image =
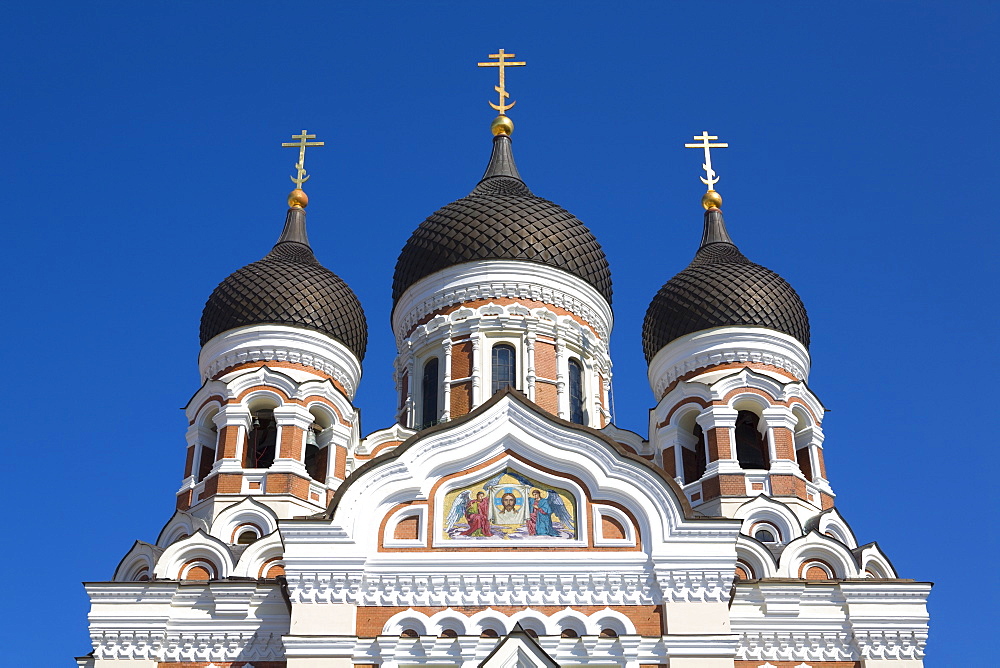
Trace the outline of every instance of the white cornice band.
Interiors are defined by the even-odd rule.
[[[263,361],[272,361],[294,363],[314,368],[332,377],[345,388],[352,401],[362,373],[361,363],[354,354],[342,343],[317,331],[284,325],[255,325],[229,330],[213,338],[203,346],[199,358],[199,368],[203,382],[225,369],[241,364]]]
[[[612,307],[595,288],[585,281],[566,271],[533,262],[517,261],[485,260],[465,263],[444,269],[422,279],[406,290],[397,303],[393,313],[392,324],[397,340],[397,345],[401,345],[407,332],[425,316],[443,308],[470,301],[505,298],[537,301],[573,312],[590,324],[601,339],[607,341],[613,325]]]
[[[795,338],[777,331],[758,327],[719,327],[688,334],[673,341],[658,352],[649,364],[648,377],[655,396],[659,399],[670,384],[688,372],[712,366],[736,362],[767,364],[783,369],[799,380],[807,381],[810,368],[810,356],[805,347]]]

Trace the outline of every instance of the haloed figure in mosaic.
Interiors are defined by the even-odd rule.
[[[469,501],[465,509],[465,515],[470,527],[461,535],[472,536],[492,536],[491,526],[488,515],[489,506],[489,502],[484,492],[478,492],[475,500]]]

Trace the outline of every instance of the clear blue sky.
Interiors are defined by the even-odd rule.
[[[472,189],[489,157],[493,75],[474,64],[501,46],[530,64],[509,75],[517,166],[534,192],[566,207],[589,225],[608,253],[614,277],[616,322],[612,342],[617,423],[644,434],[651,401],[640,344],[641,317],[657,288],[690,261],[700,236],[700,154],[681,145],[705,129],[731,143],[715,157],[729,230],[746,255],[788,278],[806,302],[814,331],[812,388],[831,410],[824,425],[829,473],[842,511],[862,542],[878,540],[902,576],[935,582],[928,666],[991,665],[981,644],[996,630],[996,482],[996,244],[998,3],[862,2],[453,3],[63,2],[8,3],[0,15],[3,216],[5,223],[3,362],[9,411],[2,446],[14,466],[7,476],[7,584],[1,622],[6,665],[63,665],[89,650],[83,580],[107,579],[135,539],[152,541],[171,514],[183,467],[186,423],[180,408],[197,388],[198,320],[204,301],[223,276],[266,253],[281,229],[295,154],[279,144],[306,127],[328,145],[309,154],[310,236],[319,258],[354,287],[369,317],[370,341],[358,400],[366,433],[391,423],[393,406],[390,284],[395,258],[409,234],[429,213]]]

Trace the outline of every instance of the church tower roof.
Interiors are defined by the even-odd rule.
[[[519,260],[543,264],[564,270],[590,283],[610,304],[612,293],[610,269],[602,248],[590,230],[572,214],[552,202],[534,195],[521,178],[514,161],[509,130],[512,124],[504,117],[507,124],[494,124],[493,152],[484,175],[470,194],[443,207],[427,218],[413,233],[402,250],[396,264],[393,282],[393,299],[396,303],[407,289],[421,279],[440,270],[466,262],[482,260]]]
[[[360,362],[364,358],[367,342],[367,323],[360,302],[347,284],[317,260],[308,241],[305,208],[310,200],[300,186],[309,178],[304,167],[306,147],[322,146],[323,142],[308,141],[316,138],[303,130],[301,134],[291,137],[300,141],[281,145],[300,149],[296,177],[290,177],[296,187],[289,195],[285,225],[277,242],[265,257],[234,272],[218,285],[207,300],[201,319],[200,340],[202,346],[216,336],[228,330],[251,325],[266,324],[292,325],[318,331],[344,343]]]
[[[648,308],[643,324],[643,348],[648,363],[665,346],[674,340],[689,333],[721,326],[748,326],[772,329],[792,336],[808,348],[810,340],[809,320],[804,305],[793,287],[776,273],[747,259],[732,241],[727,231],[721,210],[711,202],[705,202],[710,205],[704,213],[704,226],[701,245],[690,264],[661,287]]]
[[[257,324],[280,324],[298,326],[318,331],[344,343],[360,360],[364,358],[367,342],[367,324],[361,304],[349,286],[333,272],[321,265],[314,255],[306,234],[306,215],[303,208],[293,206],[288,210],[284,230],[271,251],[262,259],[245,266],[230,275],[217,286],[208,299],[201,318],[200,339],[202,346],[217,335],[234,328]]]

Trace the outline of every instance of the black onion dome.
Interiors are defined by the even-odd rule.
[[[407,289],[421,279],[440,270],[466,262],[481,260],[521,260],[543,264],[565,270],[590,283],[610,304],[612,295],[610,270],[603,250],[590,230],[572,214],[552,202],[535,196],[521,179],[513,160],[510,137],[502,134],[495,137],[490,163],[482,179],[469,195],[445,206],[428,217],[413,233],[402,250],[396,264],[393,282],[394,305]]]
[[[775,330],[792,336],[808,348],[810,341],[810,326],[805,308],[794,288],[776,273],[747,259],[732,242],[726,230],[721,211],[710,208],[705,214],[705,228],[701,246],[690,264],[662,287],[653,299],[646,313],[643,328],[643,344],[647,363],[667,344],[686,334],[721,326],[755,326]]]
[[[343,280],[320,264],[313,254],[306,235],[304,209],[289,208],[282,235],[271,251],[262,259],[238,270],[221,282],[210,296],[203,311],[200,330],[200,340],[202,345],[220,333],[243,326],[258,324],[280,324],[297,326],[315,330],[330,336],[346,345],[361,361],[365,356],[367,340],[367,324],[361,304],[354,293]]]

